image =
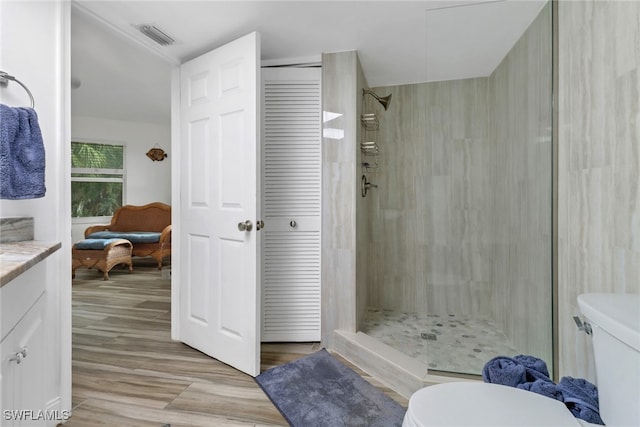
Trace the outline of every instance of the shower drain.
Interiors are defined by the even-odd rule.
[[[432,333],[423,333],[425,332],[421,333],[421,338],[425,340],[436,341],[437,339],[437,338],[436,334]]]

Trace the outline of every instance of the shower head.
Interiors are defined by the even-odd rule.
[[[372,96],[384,107],[385,111],[387,110],[391,99],[392,94],[387,95],[389,96],[381,97],[377,95],[377,94],[372,91],[367,89],[363,89],[363,95],[368,94]]]

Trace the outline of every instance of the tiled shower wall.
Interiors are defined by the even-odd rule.
[[[356,331],[356,318],[366,310],[366,271],[363,267],[361,254],[357,249],[357,240],[363,237],[362,224],[367,213],[366,209],[360,209],[358,151],[358,143],[360,136],[359,112],[361,107],[362,89],[366,84],[356,50],[336,53],[326,53],[322,55],[323,69],[322,82],[324,115],[322,149],[322,230],[322,344],[328,348],[333,348],[333,330]],[[356,280],[358,273],[364,276]]]
[[[489,244],[491,192],[489,177],[494,168],[485,162],[491,159],[487,120],[487,78],[448,82],[396,86],[375,89],[381,95],[392,94],[392,104],[388,111],[380,113],[378,172],[369,179],[380,186],[372,191],[371,229],[369,249],[369,264],[372,272],[369,291],[369,307],[398,310],[407,312],[488,314],[491,308]]]
[[[559,320],[560,374],[595,378],[586,335],[577,331],[571,317],[579,313],[576,301],[577,295],[587,292],[640,292],[640,1],[588,1],[572,2],[560,1],[559,6],[559,214]]]
[[[367,111],[378,110],[380,119],[378,171],[369,178],[380,187],[371,192],[369,259],[370,270],[369,307],[436,314],[455,313],[496,319],[522,351],[551,360],[551,18],[548,5],[491,77],[474,79],[376,88],[380,95],[393,94],[391,107],[385,112],[371,99],[367,100]],[[541,310],[547,310],[542,320]]]

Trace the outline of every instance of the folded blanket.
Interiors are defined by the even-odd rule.
[[[44,146],[36,112],[32,108],[12,107],[0,104],[0,198],[13,200],[38,198],[45,196],[45,153]]]
[[[585,380],[571,377],[563,377],[558,385],[558,389],[562,394],[563,400],[565,404],[575,417],[591,423],[605,425],[600,417],[599,412],[599,403],[597,386]]]

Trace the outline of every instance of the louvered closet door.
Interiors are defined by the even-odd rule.
[[[262,68],[263,88],[263,211],[265,225],[263,239],[263,304],[262,341],[320,341],[321,220],[321,70],[317,68]]]

